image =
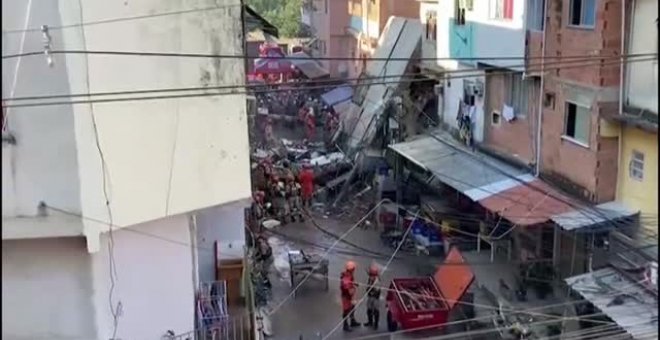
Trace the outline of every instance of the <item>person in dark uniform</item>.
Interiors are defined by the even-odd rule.
[[[378,266],[374,262],[370,267],[368,271],[367,294],[367,322],[365,326],[371,327],[375,330],[379,329],[378,328],[379,320],[380,299],[381,291],[380,287],[379,270]]]

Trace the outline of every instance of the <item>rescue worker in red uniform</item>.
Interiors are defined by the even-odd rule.
[[[311,203],[312,198],[314,189],[314,174],[310,164],[304,164],[301,172],[299,176],[299,182],[301,183],[303,206],[305,207],[309,207]]]
[[[315,135],[316,125],[315,121],[314,110],[310,109],[305,118],[306,134],[307,140],[312,141],[313,141]]]
[[[352,261],[348,261],[346,264],[345,270],[341,275],[341,286],[340,288],[341,292],[342,308],[343,330],[350,332],[352,328],[361,326],[362,325],[355,320],[355,301],[354,301],[357,285],[354,279],[354,272],[356,268],[356,264]]]
[[[368,322],[364,326],[371,326],[374,330],[378,330],[379,319],[380,299],[381,291],[380,287],[379,270],[378,266],[374,262],[370,267],[368,271],[367,294],[367,314]]]

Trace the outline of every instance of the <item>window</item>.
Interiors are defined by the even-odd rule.
[[[596,0],[571,0],[570,7],[570,25],[575,26],[592,27],[595,25],[596,11]]]
[[[554,110],[555,108],[555,94],[551,92],[546,92],[548,93],[544,93],[543,102],[544,107]]]
[[[505,20],[511,20],[513,17],[513,8],[514,0],[490,0],[490,15],[492,19]]]
[[[644,154],[638,151],[634,150],[632,152],[631,160],[629,166],[629,175],[632,179],[640,181],[644,180],[643,179],[644,165]]]
[[[517,118],[518,117],[523,118],[527,115],[529,111],[533,111],[535,107],[531,107],[529,102],[530,98],[538,98],[540,87],[540,78],[536,77],[529,77],[523,79],[522,73],[512,73],[507,76],[506,88],[508,89],[508,97],[506,100],[506,104],[512,107]]]
[[[529,30],[542,31],[544,26],[545,12],[545,0],[528,0],[527,9],[527,27]]]
[[[491,116],[491,124],[494,125],[500,125],[500,120],[501,116],[499,112],[497,111],[492,111]]]
[[[590,112],[588,108],[571,103],[566,103],[566,113],[565,136],[566,136],[580,143],[588,145],[590,128]]]
[[[435,42],[437,35],[437,13],[434,11],[428,11],[426,14],[426,28],[425,26],[426,34],[426,39],[429,40],[434,40]]]
[[[466,21],[465,18],[465,14],[466,10],[464,1],[456,0],[454,2],[454,6],[455,10],[454,17],[455,25],[465,25]]]

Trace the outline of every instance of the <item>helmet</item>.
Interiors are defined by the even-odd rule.
[[[368,273],[369,276],[378,276],[379,274],[379,268],[377,264],[373,263],[369,268]]]
[[[356,268],[356,263],[352,261],[347,261],[345,267],[346,270],[350,272],[353,272]]]

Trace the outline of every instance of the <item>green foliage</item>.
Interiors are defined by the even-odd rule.
[[[300,28],[302,0],[247,0],[247,4],[272,24],[278,28],[281,36],[284,37],[297,37],[299,33]]]

